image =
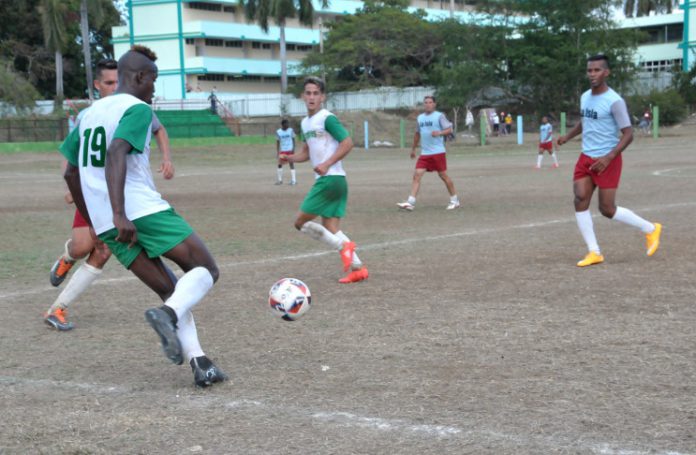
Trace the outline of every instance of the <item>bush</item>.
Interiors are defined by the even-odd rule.
[[[677,123],[684,119],[687,115],[687,108],[686,103],[680,94],[675,89],[669,89],[661,92],[655,90],[648,95],[637,95],[631,96],[626,99],[629,112],[635,123],[641,118],[646,109],[652,109],[653,106],[659,106],[660,116],[660,125],[672,125]]]

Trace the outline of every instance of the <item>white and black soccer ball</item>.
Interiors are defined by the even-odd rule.
[[[303,281],[293,278],[283,278],[275,283],[271,288],[269,292],[269,306],[273,314],[287,321],[292,321],[298,319],[310,309],[311,303],[311,294],[309,288]]]

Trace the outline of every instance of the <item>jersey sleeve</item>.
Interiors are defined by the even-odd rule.
[[[630,118],[625,101],[623,99],[619,99],[613,103],[611,107],[612,116],[616,122],[619,129],[623,129],[631,126],[631,122]]]
[[[80,138],[79,128],[74,128],[67,137],[64,141],[59,148],[61,153],[71,165],[77,167],[79,162]]]
[[[161,123],[155,113],[153,111],[152,116],[152,126],[151,128],[153,133],[156,133],[161,127]]]
[[[132,106],[124,113],[114,134],[113,139],[121,139],[128,142],[133,147],[133,151],[141,153],[146,149],[146,142],[153,116],[152,109],[148,105],[139,103]]]
[[[326,118],[324,127],[327,132],[336,140],[340,142],[346,139],[349,135],[348,133],[335,115],[331,115]]]
[[[441,114],[439,118],[439,123],[440,127],[442,130],[447,129],[452,127],[452,123],[448,120],[444,114]]]

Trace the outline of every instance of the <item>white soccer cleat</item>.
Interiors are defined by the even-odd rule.
[[[446,208],[446,210],[453,210],[460,207],[460,202],[456,201],[458,202],[450,202]]]
[[[413,211],[415,207],[414,206],[414,205],[408,202],[400,202],[402,203],[397,203],[397,205],[400,209],[409,211]]]

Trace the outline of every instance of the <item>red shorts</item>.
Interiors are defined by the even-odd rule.
[[[279,155],[293,155],[294,153],[294,151],[281,151],[280,150]]]
[[[89,225],[82,215],[80,213],[76,208],[73,223],[73,228],[88,227],[89,227]]]
[[[590,166],[597,160],[581,153],[575,167],[573,179],[575,181],[589,176],[594,184],[601,189],[611,189],[618,188],[622,169],[622,155],[620,154],[612,160],[605,170],[600,175],[590,170]]]
[[[428,172],[436,171],[437,172],[443,172],[447,170],[446,153],[438,153],[440,154],[428,155],[420,155],[417,161],[416,165],[416,169],[424,169]]]
[[[547,142],[540,142],[539,145],[539,149],[548,151],[552,151],[553,149],[553,142],[551,141]]]

